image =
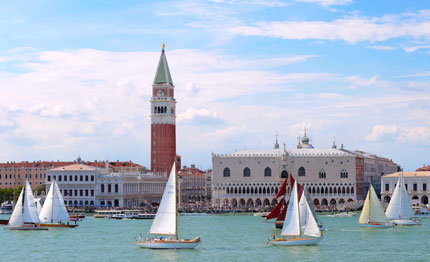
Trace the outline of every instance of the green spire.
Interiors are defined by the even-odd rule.
[[[154,84],[169,84],[173,85],[173,83],[170,72],[165,54],[164,47],[164,43],[162,51],[157,70],[156,75],[154,80]]]

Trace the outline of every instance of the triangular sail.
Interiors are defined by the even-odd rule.
[[[8,226],[19,226],[24,224],[23,209],[23,200],[24,188],[23,188],[16,203],[15,207],[11,216],[8,223]]]
[[[38,214],[40,215],[42,208],[40,201],[42,199],[38,198],[36,201],[36,206]]]
[[[286,190],[287,186],[288,178],[286,178],[283,183],[276,197],[274,198],[277,199],[280,197],[285,195],[287,191]]]
[[[369,189],[370,193],[370,219],[369,217],[370,222],[382,223],[386,223],[389,221],[388,220],[383,210],[380,202],[379,201],[375,191],[372,185],[371,184]]]
[[[38,215],[35,201],[30,184],[29,183],[27,179],[25,187],[24,209],[24,222],[29,223],[40,223],[40,221]]]
[[[371,206],[370,199],[370,190],[369,188],[365,201],[364,206],[363,206],[361,214],[359,220],[359,224],[366,224],[369,222],[370,216],[370,204]]]
[[[321,232],[309,206],[306,200],[304,201],[307,208],[306,217],[306,223],[305,228],[303,234],[307,236],[318,237],[322,236],[321,235]],[[304,198],[302,199],[307,199],[305,198]]]
[[[294,184],[289,203],[286,216],[281,234],[283,236],[290,235],[295,236],[300,235],[300,229],[299,208],[297,190],[297,182],[294,183]]]
[[[149,231],[150,234],[177,235],[176,226],[177,218],[176,214],[177,210],[176,201],[176,168],[174,163],[169,178],[166,184],[165,188],[158,210],[155,218]]]
[[[412,209],[411,205],[406,189],[404,185],[403,176],[404,175],[400,174],[397,184],[395,188],[391,199],[387,208],[386,213],[387,218],[391,220],[400,219],[409,219],[414,217],[414,213]]]
[[[303,192],[299,202],[299,206],[300,220],[300,225],[302,226],[306,225],[307,218],[308,214],[308,204],[305,195],[305,190],[303,190]]]
[[[285,203],[285,199],[283,198],[275,207],[271,212],[266,218],[266,220],[268,220],[279,217],[280,214],[283,206]]]
[[[67,212],[61,193],[55,179],[53,181],[46,197],[45,203],[39,215],[40,221],[44,222],[48,222],[65,221],[69,221],[70,219]]]

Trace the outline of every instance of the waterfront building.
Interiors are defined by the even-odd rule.
[[[179,161],[176,166],[180,169],[180,161],[180,157],[176,155],[176,109],[175,111],[176,103],[174,95],[174,87],[167,61],[163,45],[161,55],[153,84],[152,95],[150,102],[151,110],[151,169],[153,173],[158,174],[167,175],[169,174],[174,161]]]
[[[25,180],[28,179],[33,189],[45,183],[46,175],[46,171],[56,168],[70,165],[78,163],[81,159],[79,158],[74,161],[34,161],[30,162],[28,161],[16,162],[12,161],[4,163],[0,163],[0,188],[15,188],[25,184]],[[134,163],[131,161],[121,161],[117,160],[117,161],[108,162],[108,167],[116,172],[121,169],[126,170],[130,169],[137,170],[140,172],[145,172],[148,170],[144,166]],[[100,161],[96,160],[94,161],[90,161],[82,162],[82,164],[100,168],[102,166],[106,166],[106,161]]]
[[[47,189],[55,178],[64,198],[66,205],[71,207],[90,206],[136,207],[144,204],[159,203],[167,180],[167,176],[161,176],[148,173],[140,165],[129,162],[123,162],[120,166],[119,162],[93,162],[88,165],[78,159],[78,163],[52,169],[46,171],[46,180],[45,182]]]
[[[401,173],[403,174],[405,186],[409,196],[412,204],[428,204],[430,196],[430,170],[421,171],[426,168],[420,168],[415,171],[397,172],[392,174],[384,175],[381,179],[381,183],[383,187],[381,194],[381,198],[385,204],[389,203],[399,177]]]
[[[274,148],[268,149],[249,149],[226,154],[212,154],[213,173],[212,178],[212,203],[216,206],[261,207],[277,204],[275,198],[282,183],[288,174],[292,174],[299,182],[307,187],[315,206],[332,206],[349,202],[355,203],[360,200],[364,200],[370,180],[374,181],[384,173],[394,172],[398,170],[398,165],[388,159],[361,151],[346,150],[343,145],[338,149],[335,143],[329,148],[314,148],[306,134],[295,149],[280,148],[277,139]],[[374,165],[382,168],[375,170],[370,167]]]
[[[180,184],[180,189],[181,203],[185,203],[190,204],[198,202],[205,202],[207,199],[207,173],[195,167],[195,165],[192,165],[189,167],[184,166],[178,173],[178,180]]]

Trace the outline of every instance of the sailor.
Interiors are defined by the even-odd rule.
[[[276,236],[274,232],[273,231],[273,236],[272,234],[273,240],[275,240]]]

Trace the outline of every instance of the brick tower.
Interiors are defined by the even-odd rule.
[[[175,107],[176,101],[174,97],[174,87],[167,62],[163,43],[163,47],[153,85],[153,90],[152,97],[150,101],[151,105],[151,170],[155,173],[167,173],[169,176],[172,165],[176,158],[176,148]]]

